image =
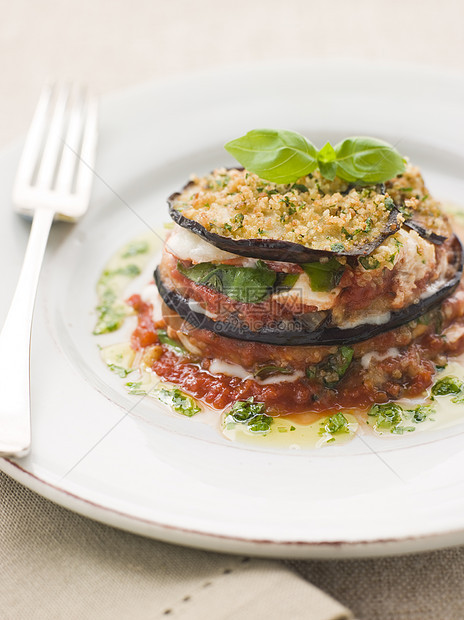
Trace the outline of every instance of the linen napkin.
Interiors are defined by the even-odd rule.
[[[121,531],[87,519],[58,506],[27,489],[0,472],[0,617],[4,620],[82,620],[169,619],[256,620],[264,619],[347,620],[354,619],[350,611],[279,562],[213,553],[170,545]]]

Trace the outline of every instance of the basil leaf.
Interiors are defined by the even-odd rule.
[[[335,150],[328,141],[323,148],[319,151],[318,156],[318,163],[319,169],[322,175],[330,181],[334,180],[337,171],[336,156]]]
[[[333,357],[332,362],[332,366],[337,373],[340,379],[343,377],[351,363],[353,356],[354,352],[353,348],[346,346],[342,346],[338,351]]]
[[[346,139],[335,146],[337,166],[337,176],[346,181],[367,184],[380,183],[388,180],[405,171],[405,162],[396,149],[391,145],[384,141],[368,137],[352,137]]]
[[[256,303],[267,297],[272,291],[276,278],[276,273],[267,267],[264,262],[258,261],[255,267],[244,267],[225,265],[215,265],[211,263],[200,263],[191,267],[183,267],[180,262],[177,267],[180,273],[196,283],[212,288],[234,300],[245,303]]]
[[[298,279],[300,274],[277,272],[276,275],[276,280],[274,286],[274,292],[283,292],[292,289]]]
[[[336,287],[339,283],[343,274],[345,267],[338,262],[335,258],[331,258],[330,260],[324,263],[316,262],[302,264],[301,266],[310,279],[311,285],[311,289],[316,292],[329,291]]]
[[[317,151],[315,146],[298,133],[284,130],[259,129],[250,131],[244,136],[229,142],[225,145],[225,149],[231,154],[247,169],[256,174],[261,178],[276,183],[291,183],[315,170],[317,166]]]

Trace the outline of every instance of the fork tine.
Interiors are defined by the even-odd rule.
[[[69,96],[69,87],[64,87],[59,91],[55,108],[48,131],[37,179],[37,187],[50,189],[52,183],[57,164],[59,151],[62,144],[63,127],[65,122],[66,109]]]
[[[75,175],[76,165],[78,162],[78,154],[83,132],[84,114],[84,98],[82,90],[78,89],[75,95],[75,99],[74,104],[70,113],[70,118],[67,132],[64,141],[63,151],[56,182],[56,191],[71,192],[73,180]]]
[[[54,86],[50,84],[43,88],[29,129],[19,164],[15,180],[15,186],[28,186],[31,182],[39,157],[44,135],[46,128],[46,123]]]
[[[98,107],[97,99],[92,98],[88,98],[87,107],[87,113],[81,150],[79,158],[80,160],[76,185],[76,194],[88,200],[90,196],[94,172],[95,154],[96,156],[97,133]]]

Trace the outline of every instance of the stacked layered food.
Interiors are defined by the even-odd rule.
[[[266,404],[272,412],[320,411],[344,407],[361,407],[421,393],[432,381],[437,364],[442,364],[446,356],[464,350],[464,293],[461,286],[462,247],[439,203],[429,193],[418,169],[408,164],[401,173],[382,183],[357,183],[316,170],[287,183],[271,182],[245,168],[219,169],[201,178],[196,177],[169,198],[169,212],[175,224],[165,243],[155,282],[163,302],[161,323],[170,338],[182,346],[177,352],[166,346],[153,362],[155,372],[217,408],[251,397]]]

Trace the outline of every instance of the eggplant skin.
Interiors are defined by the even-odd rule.
[[[441,245],[446,241],[447,237],[428,230],[418,222],[413,219],[409,219],[404,222],[403,226],[412,230],[416,232],[423,238],[431,243],[435,245]]]
[[[251,331],[233,314],[229,322],[215,321],[205,315],[191,310],[187,299],[174,290],[169,289],[164,285],[158,267],[155,271],[154,278],[160,295],[167,306],[182,318],[195,327],[207,330],[229,338],[277,345],[298,346],[305,345],[324,346],[329,345],[352,344],[364,341],[405,324],[420,317],[437,306],[456,289],[461,279],[463,271],[463,247],[458,237],[453,236],[452,245],[454,254],[453,261],[456,273],[441,288],[418,302],[391,314],[387,322],[379,325],[366,323],[351,328],[343,329],[330,325],[326,319],[312,329],[300,319],[276,326],[266,327],[259,331]]]
[[[399,211],[396,207],[392,208],[384,231],[374,240],[349,251],[336,252],[327,250],[312,249],[296,243],[288,241],[269,239],[241,239],[235,240],[209,231],[199,223],[182,215],[180,211],[173,206],[176,200],[182,192],[175,192],[168,197],[169,215],[178,225],[196,234],[219,249],[242,256],[267,260],[300,263],[304,263],[317,260],[323,257],[343,256],[350,257],[368,256],[387,238],[399,230],[402,225]],[[189,188],[190,182],[183,189]]]

